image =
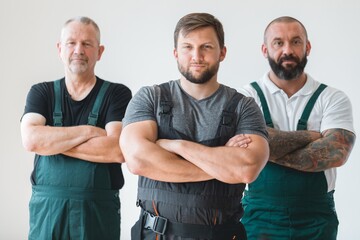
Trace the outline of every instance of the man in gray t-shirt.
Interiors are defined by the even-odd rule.
[[[141,208],[140,220],[132,227],[132,239],[155,239],[157,234],[159,239],[246,239],[245,230],[239,221],[243,212],[241,200],[245,184],[254,181],[264,166],[268,158],[269,151],[265,124],[260,110],[252,98],[247,98],[231,88],[217,82],[217,73],[220,63],[225,57],[224,35],[221,23],[212,15],[204,13],[192,13],[181,18],[176,27],[174,37],[175,48],[174,53],[181,75],[181,79],[150,87],[142,87],[129,104],[123,122],[123,128],[120,143],[129,170],[139,176],[138,195],[138,204]]]

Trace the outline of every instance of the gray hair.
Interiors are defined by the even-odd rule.
[[[69,24],[73,22],[79,22],[86,25],[92,25],[94,28],[96,32],[96,38],[99,44],[100,42],[100,30],[96,22],[90,18],[89,17],[81,16],[77,16],[79,17],[75,17],[68,20],[64,23],[62,30]]]

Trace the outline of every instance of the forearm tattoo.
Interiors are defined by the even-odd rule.
[[[331,129],[324,132],[322,137],[308,144],[304,147],[296,150],[284,156],[277,159],[270,159],[275,163],[292,168],[299,170],[312,172],[321,171],[331,168],[340,166],[344,164],[348,158],[355,142],[355,135],[351,132],[341,129]]]
[[[271,128],[268,128],[269,138],[269,145],[271,150],[270,155],[270,160],[278,159],[296,150],[300,149],[304,147],[313,141],[321,137],[322,134],[308,131],[282,131]]]

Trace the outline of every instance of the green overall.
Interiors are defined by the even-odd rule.
[[[296,239],[317,240],[321,239],[328,240],[336,239],[338,222],[335,210],[333,195],[333,191],[327,193],[328,187],[324,172],[306,172],[300,171],[269,162],[260,174],[256,181],[250,184],[244,196],[243,203],[245,211],[242,221],[246,229],[249,240],[268,239],[283,240]],[[319,95],[326,86],[322,83],[310,99],[298,123],[297,130],[307,130],[307,121],[311,111]],[[263,94],[260,88],[256,83],[252,83],[260,98],[265,119],[268,127],[273,127],[273,125],[267,103]]]
[[[30,202],[30,228],[29,239],[34,240],[112,240],[119,240],[120,236],[120,203],[118,190],[111,190],[111,186],[109,170],[107,164],[98,164],[59,154],[56,155],[46,156],[37,155],[36,164],[34,168],[34,182],[32,196]],[[110,83],[105,81],[102,86],[98,94],[88,119],[88,124],[96,126],[98,114],[104,95]],[[60,81],[55,81],[54,85],[55,99],[55,109],[53,114],[54,122],[54,126],[62,126],[62,118],[60,88]]]

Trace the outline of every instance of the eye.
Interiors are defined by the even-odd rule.
[[[275,47],[279,47],[283,46],[283,42],[279,40],[275,40],[273,43],[273,44]]]
[[[212,49],[214,47],[211,45],[204,45],[203,48],[206,49]]]
[[[69,47],[71,47],[75,45],[76,43],[72,41],[69,41],[68,43],[67,41],[65,45]]]
[[[300,39],[295,39],[293,42],[294,45],[298,45],[302,44],[302,40]]]
[[[82,45],[87,48],[90,47],[94,46],[89,42],[84,42]]]

